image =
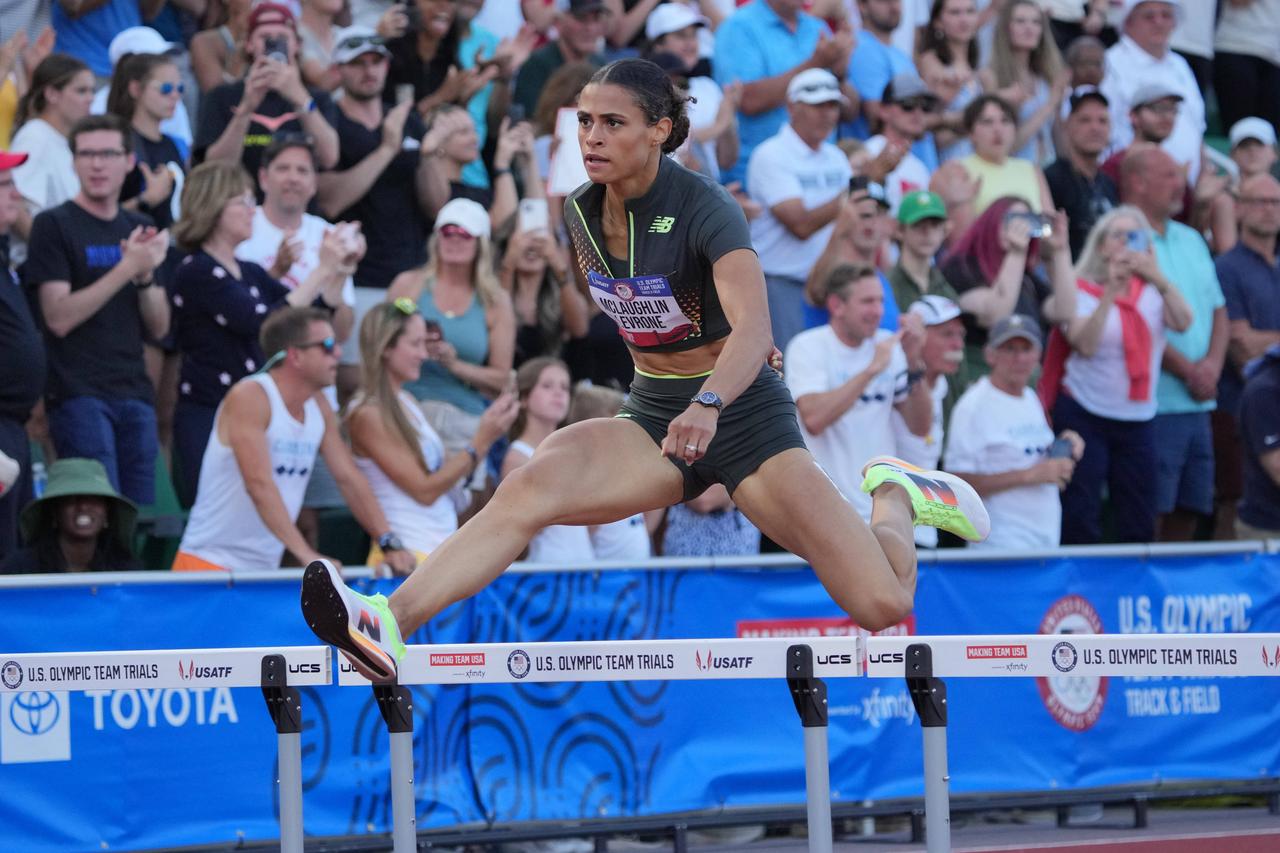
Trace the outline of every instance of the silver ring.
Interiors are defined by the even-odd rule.
[[[692,452],[696,452],[698,449],[697,445],[693,444],[686,444],[685,447],[686,450]]]

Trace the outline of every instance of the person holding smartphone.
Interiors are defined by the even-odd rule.
[[[301,601],[304,618],[319,638],[338,647],[360,672],[377,681],[394,680],[407,636],[450,604],[474,594],[500,575],[547,525],[601,525],[695,497],[717,482],[726,486],[741,510],[768,536],[807,560],[836,602],[866,629],[884,628],[903,619],[913,605],[917,571],[912,525],[929,523],[978,540],[989,532],[985,510],[968,484],[942,472],[922,472],[887,457],[867,461],[863,490],[874,495],[873,525],[862,521],[804,448],[793,400],[776,370],[764,279],[741,208],[723,187],[669,159],[690,131],[685,98],[656,64],[628,58],[598,70],[578,99],[579,143],[590,180],[565,200],[565,217],[582,279],[603,311],[616,320],[637,367],[627,404],[618,417],[591,419],[557,430],[540,443],[535,454],[503,480],[492,500],[425,560],[391,598],[360,595],[347,587],[330,561],[316,560],[304,572]]]
[[[1093,544],[1102,540],[1101,508],[1104,485],[1109,492],[1118,542],[1149,542],[1155,533],[1156,506],[1149,475],[1157,466],[1154,423],[1157,405],[1156,387],[1168,329],[1183,331],[1191,324],[1191,308],[1163,274],[1153,253],[1148,219],[1137,207],[1122,206],[1101,217],[1089,234],[1076,267],[1078,294],[1076,316],[1052,333],[1041,383],[1042,398],[1058,429],[1073,429],[1086,442],[1073,477],[1063,493],[1062,544]]]

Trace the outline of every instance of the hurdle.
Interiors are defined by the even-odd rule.
[[[469,644],[408,646],[396,683],[371,685],[391,742],[392,843],[394,853],[408,853],[417,849],[412,755],[413,709],[409,685],[490,684],[675,680],[785,679],[804,732],[806,803],[810,852],[831,853],[833,841],[829,771],[827,693],[823,678],[862,675],[862,639],[855,636],[820,638],[744,638]],[[371,683],[344,660],[339,662],[338,685],[368,687]]]
[[[303,853],[303,830],[301,756],[302,707],[297,687],[332,684],[332,653],[329,646],[315,646],[6,654],[0,661],[0,694],[37,690],[76,692],[103,689],[259,687],[277,732],[278,750],[277,784],[279,796],[280,849],[286,853]]]
[[[1280,676],[1275,650],[1280,644],[1280,634],[1059,634],[1023,635],[909,636],[868,637],[865,643],[867,676],[873,678],[904,678],[922,725],[924,761],[926,853],[945,853],[951,849],[949,783],[947,764],[947,703],[945,677],[1018,678],[1023,677],[1184,676],[1209,677],[1244,676]]]

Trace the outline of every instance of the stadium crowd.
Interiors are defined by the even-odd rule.
[[[689,96],[690,137],[672,157],[722,182],[743,207],[765,275],[774,336],[807,444],[847,500],[869,515],[859,476],[865,460],[885,453],[964,476],[986,500],[993,525],[987,549],[1048,549],[1063,544],[1280,537],[1280,169],[1280,0],[300,0],[0,0],[0,573],[150,569],[259,569],[329,557],[407,573],[564,423],[617,413],[633,374],[615,323],[597,308],[567,245],[561,203],[586,177],[577,148],[576,96],[597,68],[618,57],[649,57]],[[750,553],[771,549],[719,485],[685,504],[595,528],[546,528],[527,554],[542,562]],[[920,547],[955,546],[921,527]],[[662,218],[637,226],[665,234]]]

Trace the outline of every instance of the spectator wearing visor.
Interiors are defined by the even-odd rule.
[[[1081,86],[1072,91],[1069,100],[1069,113],[1066,119],[1063,143],[1058,150],[1058,159],[1045,168],[1045,178],[1054,201],[1068,216],[1069,242],[1072,258],[1079,258],[1087,237],[1097,220],[1119,204],[1118,188],[1113,177],[1099,170],[1099,158],[1109,145],[1110,133],[1109,103],[1099,89],[1093,86]]]

